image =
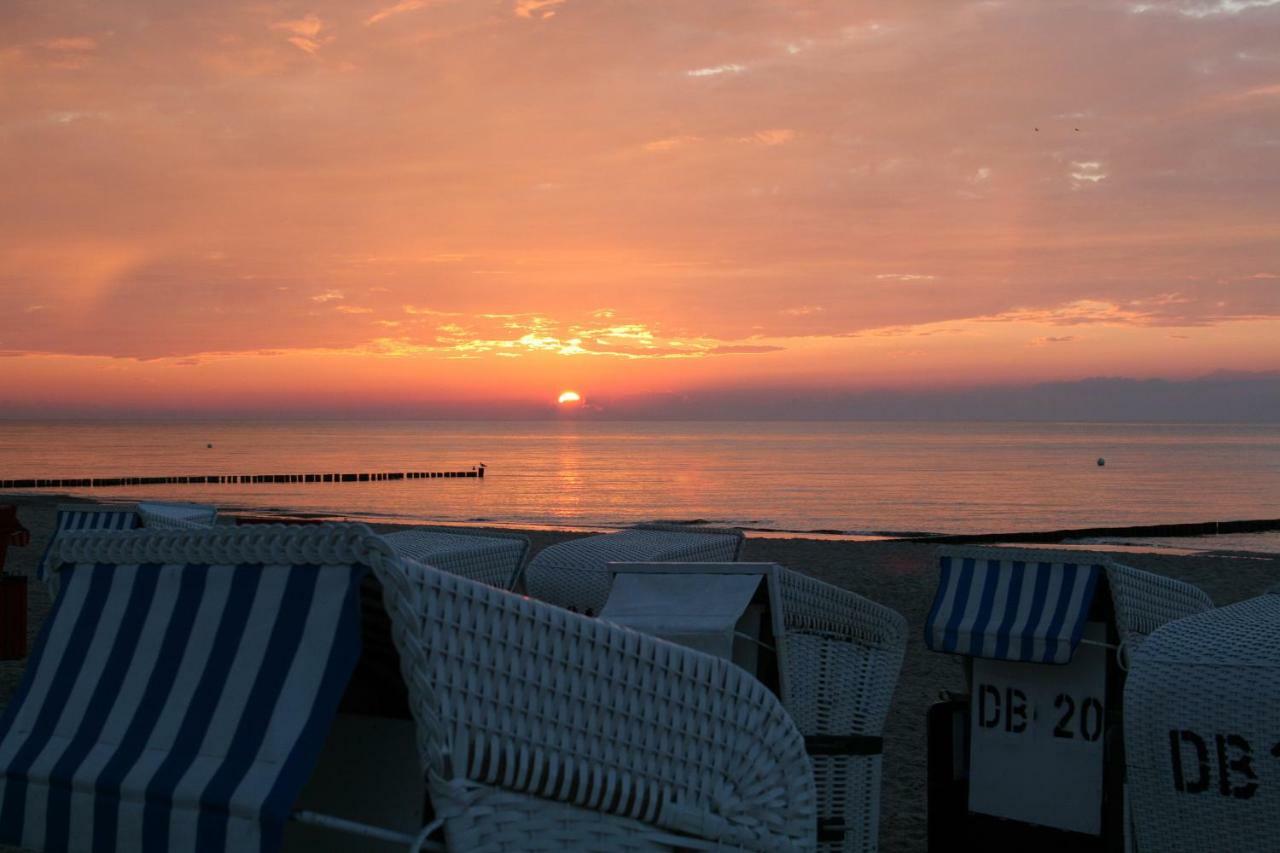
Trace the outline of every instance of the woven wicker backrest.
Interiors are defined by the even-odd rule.
[[[783,673],[784,697],[789,710],[805,734],[854,733],[878,735],[884,726],[905,651],[906,621],[899,613],[855,594],[797,572],[778,569],[770,580],[780,584],[784,633],[781,641],[794,647],[788,658],[794,665]],[[825,638],[840,641],[838,645],[822,642]],[[810,647],[825,654],[806,654]],[[834,655],[841,659],[822,659]]]
[[[1265,595],[1184,618],[1159,628],[1134,652],[1125,691],[1125,748],[1135,847],[1139,851],[1273,851],[1280,842],[1280,649],[1280,595]]]
[[[774,696],[757,681],[730,663],[631,631],[481,585],[405,560],[377,564],[418,727],[420,756],[429,773],[471,780],[756,849],[789,849],[811,845],[815,823],[814,784],[800,733]]]
[[[1171,621],[1211,609],[1214,605],[1208,595],[1194,585],[1113,562],[1107,565],[1107,576],[1116,615],[1116,626],[1122,641],[1129,645],[1131,651],[1135,645],[1161,626]]]

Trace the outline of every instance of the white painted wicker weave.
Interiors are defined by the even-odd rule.
[[[217,507],[194,504],[148,502],[139,502],[136,509],[143,526],[150,529],[202,529],[217,523]]]
[[[583,537],[551,545],[539,552],[529,563],[524,572],[525,585],[530,596],[564,608],[590,615],[598,614],[608,599],[612,578],[607,564],[611,562],[711,562],[737,561],[744,537],[740,530],[714,529],[672,525],[646,525],[614,533]]]
[[[378,560],[373,565],[382,583],[418,731],[420,753],[432,798],[451,849],[493,851],[737,849],[767,851],[814,849],[816,821],[814,783],[800,733],[777,699],[760,683],[728,662],[612,625],[481,585],[408,561]]]
[[[528,548],[528,538],[521,536],[482,536],[420,527],[382,535],[398,554],[474,581],[503,589],[510,589],[516,578]]]
[[[1125,691],[1125,742],[1134,847],[1140,853],[1219,850],[1263,853],[1280,849],[1280,595],[1268,594],[1233,605],[1216,609],[1173,622],[1153,632],[1134,653]]]
[[[783,631],[777,638],[783,703],[809,742],[818,796],[818,816],[823,825],[844,827],[843,840],[820,844],[821,850],[849,853],[873,853],[878,847],[882,765],[879,743],[904,656],[907,630],[905,619],[895,611],[853,593],[779,566],[769,580],[780,585]],[[875,745],[867,754],[840,754],[839,739],[864,740]],[[826,754],[817,745],[826,739],[837,745]]]
[[[1031,549],[991,546],[945,546],[938,549],[938,555],[954,559],[997,560],[1007,563],[1015,562],[1060,564],[1073,563],[1103,566],[1115,614],[1116,626],[1122,648],[1121,661],[1153,631],[1165,623],[1207,610],[1213,606],[1209,596],[1194,585],[1108,560],[1105,554],[1088,552],[1086,545],[1080,549]]]
[[[1116,615],[1116,628],[1127,657],[1154,631],[1168,622],[1211,609],[1214,605],[1208,595],[1196,586],[1180,581],[1112,562],[1106,566],[1108,584],[1110,588]]]

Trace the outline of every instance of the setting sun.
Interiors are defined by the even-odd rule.
[[[570,390],[565,390],[558,398],[558,403],[561,404],[576,403],[581,401],[581,397],[577,392]]]

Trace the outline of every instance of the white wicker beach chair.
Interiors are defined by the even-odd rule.
[[[727,849],[774,851],[813,849],[816,825],[813,778],[800,733],[777,700],[759,682],[725,661],[605,623],[481,585],[408,561],[376,562],[417,726],[419,749],[431,797],[450,849],[473,851],[666,850]]]
[[[931,779],[931,839],[966,830],[932,818],[936,799],[957,820],[981,823],[983,833],[1002,833],[1047,827],[1111,839],[1123,834],[1123,776],[1115,759],[1122,745],[1123,687],[1128,656],[1158,626],[1212,607],[1207,595],[1189,584],[1107,561],[1104,555],[1067,550],[988,547],[941,548],[939,584],[924,635],[929,649],[962,656],[972,696],[955,710],[964,720],[959,760],[969,762],[964,772],[949,779]],[[1034,845],[1038,835],[1017,835],[1017,844]],[[958,803],[951,798],[954,785],[965,786]],[[1016,719],[1009,716],[1010,697],[1016,697]]]
[[[217,508],[213,506],[186,503],[138,502],[137,511],[143,527],[154,529],[194,529],[210,527],[217,523]]]
[[[430,527],[416,527],[382,535],[397,554],[477,582],[503,589],[510,589],[516,581],[529,547],[529,539],[522,535],[480,535],[460,532],[456,529],[442,529]]]
[[[685,633],[705,614],[737,595],[731,610],[755,606],[740,599],[743,591],[756,590],[751,599],[768,612],[757,641],[776,649],[776,683],[758,664],[751,670],[777,686],[784,706],[802,732],[813,766],[818,799],[819,850],[870,853],[878,847],[883,728],[905,651],[906,622],[898,613],[853,593],[771,563],[613,563],[610,568],[617,582],[602,619],[634,613],[635,623],[659,634],[704,643],[699,635]],[[724,616],[731,620],[723,626],[741,637],[732,622],[739,614],[727,612],[705,627],[719,633]],[[725,587],[721,580],[751,580],[742,576],[764,577],[764,587],[734,583]],[[636,609],[618,596],[638,593],[649,596]]]
[[[615,533],[583,537],[548,546],[531,559],[524,572],[525,587],[531,597],[589,615],[598,614],[608,598],[612,576],[608,568],[609,562],[721,562],[739,560],[744,536],[740,530],[695,527],[678,525],[643,525]]]
[[[858,595],[797,572],[780,569],[777,574],[781,592],[783,629],[778,637],[783,702],[804,735],[814,768],[820,826],[832,840],[821,844],[822,850],[867,853],[878,850],[882,765],[882,733],[905,652],[906,621],[898,612]]]
[[[1280,849],[1280,595],[1270,594],[1184,618],[1157,629],[1134,651],[1125,692],[1125,747],[1134,849],[1140,853],[1172,853],[1229,850],[1241,853],[1266,853]]]

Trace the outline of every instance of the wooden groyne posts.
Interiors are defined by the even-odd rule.
[[[39,488],[96,488],[129,486],[221,484],[249,485],[266,484],[375,482],[427,479],[484,478],[485,466],[481,465],[465,471],[349,473],[208,475],[42,479],[0,479],[0,490]]]

